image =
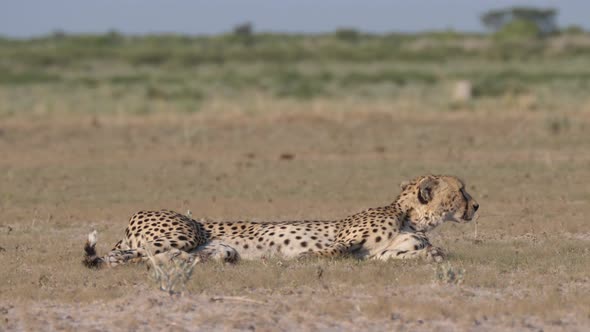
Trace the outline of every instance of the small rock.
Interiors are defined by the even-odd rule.
[[[291,153],[282,153],[279,157],[280,160],[293,160],[295,157],[295,155]]]
[[[466,80],[463,80],[456,82],[453,89],[452,99],[456,102],[467,102],[471,100],[472,99],[473,91],[472,83],[470,81]]]
[[[399,320],[403,319],[402,318],[401,314],[397,313],[392,313],[391,316],[391,320],[395,321]]]

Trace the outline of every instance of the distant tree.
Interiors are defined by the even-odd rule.
[[[563,31],[560,32],[571,35],[580,35],[585,33],[585,31],[581,26],[577,25],[571,25],[561,30]]]
[[[240,24],[239,24],[234,27],[233,31],[234,35],[248,38],[252,36],[253,34],[253,27],[252,23],[248,22]]]
[[[63,38],[67,37],[67,33],[64,30],[58,29],[56,30],[54,30],[51,35],[53,39],[65,39]]]
[[[253,45],[255,40],[254,31],[252,23],[248,22],[240,24],[239,24],[234,27],[233,32],[234,40],[238,41],[242,43],[247,46],[249,46]]]
[[[124,38],[122,34],[116,30],[112,29],[105,33],[106,34],[91,36],[89,40],[93,40],[91,41],[97,44],[95,45],[112,46],[121,44],[124,40]]]
[[[502,30],[506,26],[514,22],[521,22],[520,25],[523,26],[533,24],[537,27],[537,29],[542,36],[548,35],[557,32],[558,28],[556,22],[557,9],[543,9],[524,7],[514,7],[505,9],[488,11],[481,16],[481,20],[483,25],[495,32]]]
[[[359,40],[361,36],[361,34],[358,30],[351,28],[341,28],[336,30],[334,34],[338,39],[351,42],[354,42]]]
[[[522,20],[515,20],[505,25],[499,30],[493,36],[499,40],[516,40],[529,39],[527,40],[535,39],[543,35],[537,25],[530,21]]]

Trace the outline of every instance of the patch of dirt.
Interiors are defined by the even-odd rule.
[[[0,149],[0,330],[205,330],[216,329],[239,330],[510,330],[587,330],[589,323],[590,257],[586,217],[590,212],[586,185],[590,180],[587,132],[590,117],[582,113],[567,114],[574,125],[558,136],[547,132],[546,123],[552,114],[541,112],[392,112],[388,107],[365,105],[362,112],[339,113],[339,104],[322,103],[323,112],[294,108],[287,114],[184,114],[124,115],[16,116],[3,118]],[[166,208],[184,212],[190,209],[196,218],[269,220],[338,219],[363,209],[388,204],[398,195],[400,182],[419,174],[431,173],[452,173],[465,179],[471,194],[481,203],[477,225],[445,224],[432,234],[432,242],[448,250],[451,267],[466,270],[464,283],[457,286],[442,284],[433,275],[434,266],[420,262],[391,262],[321,261],[308,263],[215,265],[198,265],[184,295],[176,298],[154,290],[144,267],[138,266],[95,272],[81,267],[82,247],[88,232],[96,228],[100,235],[98,250],[104,252],[120,239],[129,217],[137,210]],[[318,266],[323,270],[322,278],[317,277]]]
[[[449,331],[466,330],[490,331],[495,330],[518,331],[528,330],[581,331],[590,324],[590,317],[580,317],[573,313],[554,318],[531,315],[512,315],[508,312],[486,314],[477,309],[471,314],[458,313],[443,300],[456,296],[468,297],[470,302],[495,302],[511,296],[504,292],[492,292],[462,287],[417,286],[419,287],[387,289],[392,293],[392,299],[385,301],[365,294],[343,294],[336,296],[305,289],[289,294],[276,295],[253,292],[248,296],[193,295],[189,294],[168,296],[164,293],[155,291],[144,291],[112,301],[96,301],[89,303],[62,304],[49,301],[30,303],[9,302],[0,304],[0,317],[6,330],[139,330],[256,330],[260,331],[325,330],[397,330],[401,329]],[[414,304],[404,308],[410,298],[431,305],[434,310],[425,305],[421,313]]]

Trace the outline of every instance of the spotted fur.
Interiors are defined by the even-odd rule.
[[[96,234],[90,236],[85,247],[85,264],[90,267],[113,266],[146,258],[146,249],[157,255],[171,251],[180,252],[188,257],[213,258],[232,262],[238,259],[257,259],[265,257],[280,256],[285,258],[354,256],[360,259],[401,259],[421,257],[440,262],[444,257],[443,250],[431,245],[426,233],[447,220],[464,223],[472,220],[479,206],[467,192],[463,181],[453,176],[425,175],[401,185],[402,191],[393,203],[384,207],[372,208],[336,221],[292,221],[270,222],[235,221],[199,221],[172,211],[141,211],[132,216],[123,240],[119,241],[108,255],[100,258],[95,252]]]

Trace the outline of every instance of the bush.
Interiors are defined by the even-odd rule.
[[[541,32],[538,26],[533,22],[525,20],[516,20],[505,25],[498,31],[493,35],[496,39],[504,41],[505,40],[509,40],[536,39],[541,36]]]
[[[50,83],[60,81],[61,77],[57,75],[45,73],[37,71],[12,72],[4,70],[3,69],[0,73],[0,84],[12,85],[13,84],[35,84]]]
[[[581,26],[577,25],[571,25],[561,30],[561,33],[569,35],[582,35],[586,32],[585,31]]]
[[[404,85],[409,83],[432,84],[437,82],[437,78],[434,74],[422,71],[408,70],[387,70],[373,73],[361,72],[353,72],[343,77],[341,81],[342,85],[347,86],[351,86],[369,84],[386,83],[390,83],[398,85]]]
[[[277,87],[275,91],[275,94],[280,97],[290,97],[302,99],[309,99],[320,95],[325,94],[324,83],[320,78],[306,76],[297,71],[291,70],[286,71],[279,71],[275,78]]]
[[[357,30],[350,28],[342,28],[337,30],[336,29],[335,35],[337,39],[349,42],[355,42],[359,40],[361,36],[361,33]]]
[[[240,24],[234,27],[233,32],[233,34],[234,40],[238,41],[242,43],[247,46],[251,46],[254,42],[255,41],[255,37],[254,33],[253,26],[250,22],[245,22],[247,23]]]
[[[497,77],[494,76],[490,77],[486,77],[476,80],[473,86],[473,97],[496,97],[504,95],[516,95],[524,93],[527,91],[526,85],[521,82],[523,81],[513,80],[508,80],[500,79]]]

